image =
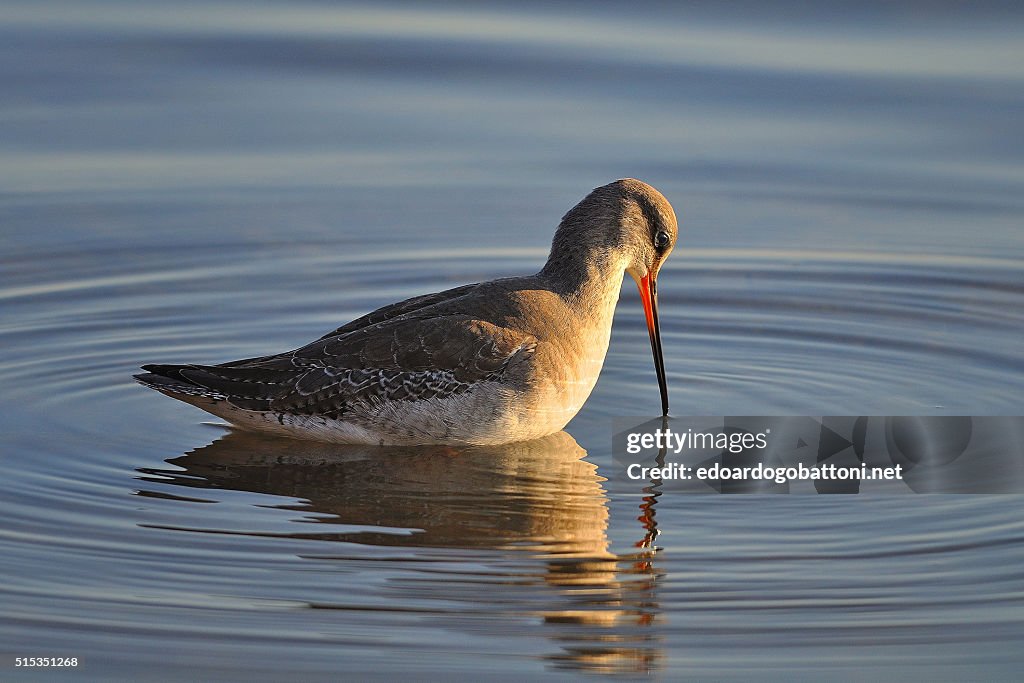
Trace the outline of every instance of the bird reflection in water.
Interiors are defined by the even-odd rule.
[[[596,466],[585,459],[586,453],[566,431],[533,441],[482,447],[391,447],[343,446],[231,432],[212,443],[166,462],[180,469],[140,469],[144,481],[202,489],[243,491],[300,499],[277,508],[302,511],[303,529],[283,534],[246,530],[247,534],[346,542],[375,546],[499,551],[499,585],[481,587],[479,576],[459,574],[431,583],[430,598],[443,602],[472,600],[493,615],[508,614],[508,626],[539,617],[561,649],[546,657],[553,667],[606,673],[641,673],[659,669],[662,656],[657,629],[659,606],[656,593],[658,576],[654,563],[656,485],[647,488],[640,509],[641,537],[634,552],[619,555],[608,550],[609,503]],[[201,501],[205,496],[175,496],[164,490],[140,490],[138,495]],[[468,557],[475,569],[494,556]],[[344,605],[316,605],[312,607],[344,609]],[[389,597],[386,607],[392,611],[397,603]],[[494,581],[495,574],[488,570],[485,580]]]

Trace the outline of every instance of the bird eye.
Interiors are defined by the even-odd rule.
[[[664,249],[668,246],[670,239],[669,234],[665,231],[659,231],[655,234],[654,241],[654,245],[659,251]]]

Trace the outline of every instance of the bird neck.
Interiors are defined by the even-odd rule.
[[[582,315],[592,317],[601,312],[611,314],[617,302],[626,266],[626,258],[619,252],[605,248],[594,248],[587,251],[553,251],[539,275],[548,281],[552,290],[559,294],[573,310]]]

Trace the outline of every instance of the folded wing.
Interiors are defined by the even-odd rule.
[[[216,366],[190,365],[155,365],[143,367],[163,382],[147,381],[145,374],[138,379],[162,391],[174,391],[168,384],[183,384],[181,394],[199,391],[208,396],[221,398],[242,409],[341,418],[350,412],[389,401],[440,399],[469,390],[480,383],[497,381],[521,359],[535,350],[536,340],[533,336],[466,316],[419,315],[412,311],[353,329],[319,339],[292,352]]]

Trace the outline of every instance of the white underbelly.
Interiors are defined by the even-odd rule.
[[[354,408],[352,414],[337,419],[319,415],[302,415],[243,410],[226,401],[200,398],[191,401],[197,406],[241,428],[335,443],[378,445],[410,445],[433,444],[460,445],[491,445],[539,438],[562,430],[584,405],[599,377],[607,348],[607,339],[591,348],[585,357],[568,358],[564,350],[558,361],[548,364],[549,372],[535,366],[531,381],[524,386],[514,386],[499,382],[483,382],[464,392],[442,398],[390,401]]]

